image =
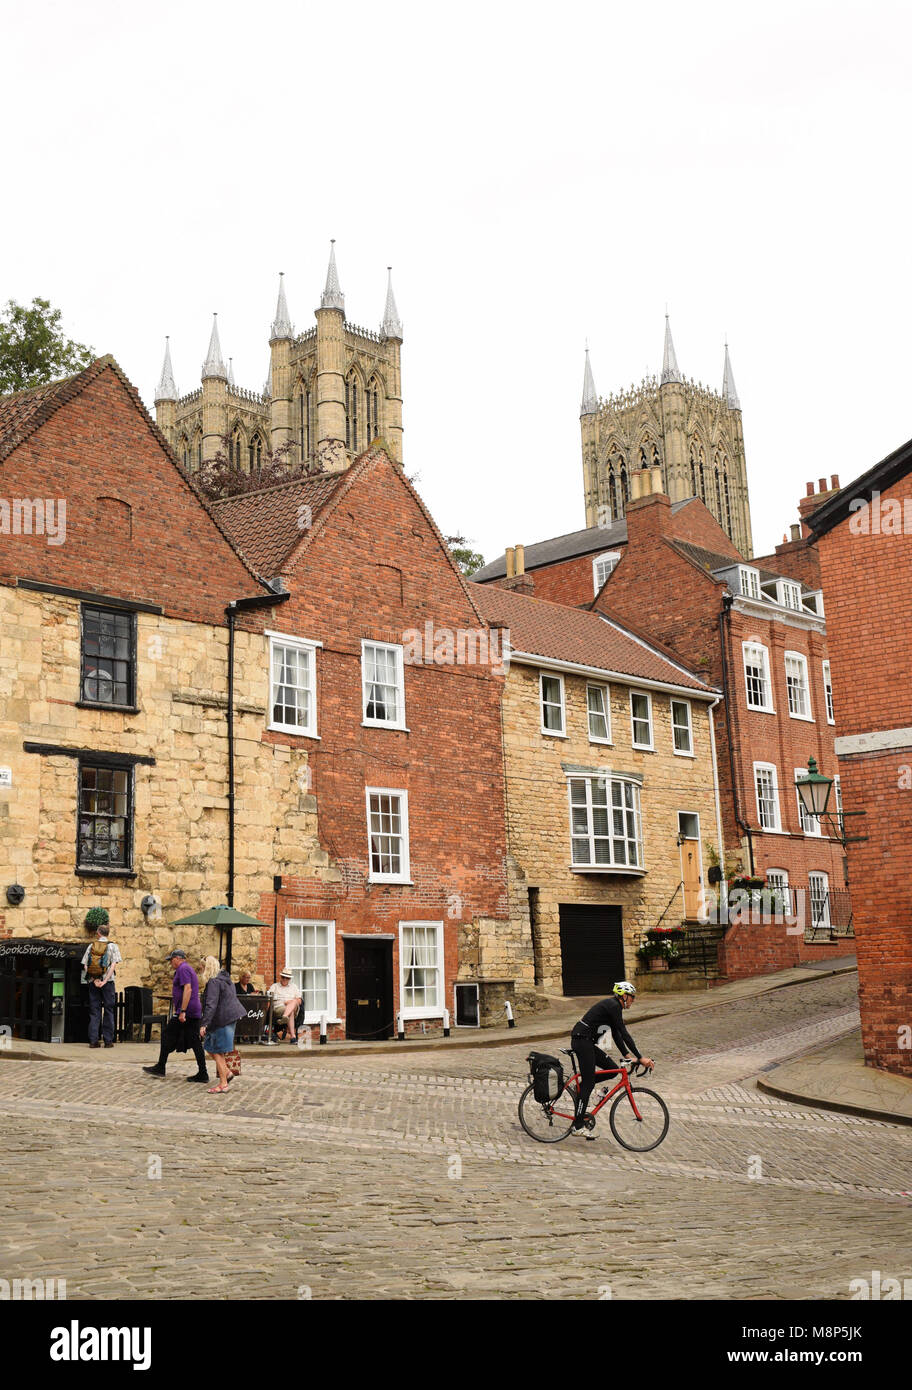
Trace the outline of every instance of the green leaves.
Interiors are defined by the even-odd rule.
[[[60,328],[61,312],[51,307],[49,301],[36,297],[28,307],[9,299],[0,319],[0,396],[36,387],[83,370],[94,360],[95,354],[91,348],[67,339]]]

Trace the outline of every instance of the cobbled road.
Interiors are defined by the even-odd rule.
[[[642,1157],[619,1150],[602,1114],[593,1143],[572,1139],[550,1148],[525,1136],[516,1118],[529,1045],[351,1057],[341,1053],[262,1060],[247,1048],[244,1072],[225,1097],[185,1083],[188,1059],[172,1058],[166,1080],[147,1078],[125,1045],[82,1062],[5,1061],[0,1070],[4,1215],[0,1235],[0,1278],[66,1278],[69,1299],[152,1298],[340,1299],[573,1298],[846,1299],[853,1277],[912,1277],[912,1129],[780,1103],[755,1089],[757,1074],[858,1026],[855,974],[816,981],[682,1015],[630,1025],[640,1047],[660,1063],[651,1084],[667,1099],[673,1123],[661,1148]]]

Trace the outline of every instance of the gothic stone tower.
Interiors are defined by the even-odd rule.
[[[587,348],[581,416],[583,467],[587,527],[624,517],[633,472],[644,467],[660,466],[664,490],[673,502],[694,496],[700,497],[741,552],[749,558],[753,551],[741,412],[726,345],[721,395],[682,377],[678,367],[667,316],[661,379],[649,378],[636,387],[601,400],[597,398]]]
[[[323,472],[343,469],[374,440],[381,437],[395,463],[402,464],[402,403],[400,357],[402,331],[389,274],[384,315],[379,333],[347,323],[332,244],[326,281],[313,328],[296,336],[291,323],[281,275],[275,319],[271,325],[269,375],[262,393],[239,388],[222,356],[216,316],[199,388],[179,398],[167,343],[162,373],[155,397],[156,421],[179,459],[191,472],[212,459],[228,439],[231,461],[251,471],[280,446],[290,444],[286,457],[290,468],[304,461]]]

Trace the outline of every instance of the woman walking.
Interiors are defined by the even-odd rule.
[[[206,1051],[214,1058],[219,1082],[213,1087],[208,1088],[208,1094],[221,1094],[227,1092],[230,1080],[228,1070],[226,1055],[233,1050],[235,1029],[238,1019],[246,1015],[246,1010],[239,999],[229,972],[219,967],[219,962],[213,957],[206,957],[202,978],[206,986],[200,1034]]]

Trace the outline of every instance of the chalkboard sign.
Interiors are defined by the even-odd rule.
[[[267,1021],[270,1002],[269,995],[238,995],[238,1001],[247,1009],[247,1016],[239,1019],[236,1026],[235,1035],[235,1041],[245,1040],[250,1041],[259,1039],[263,1033]]]

